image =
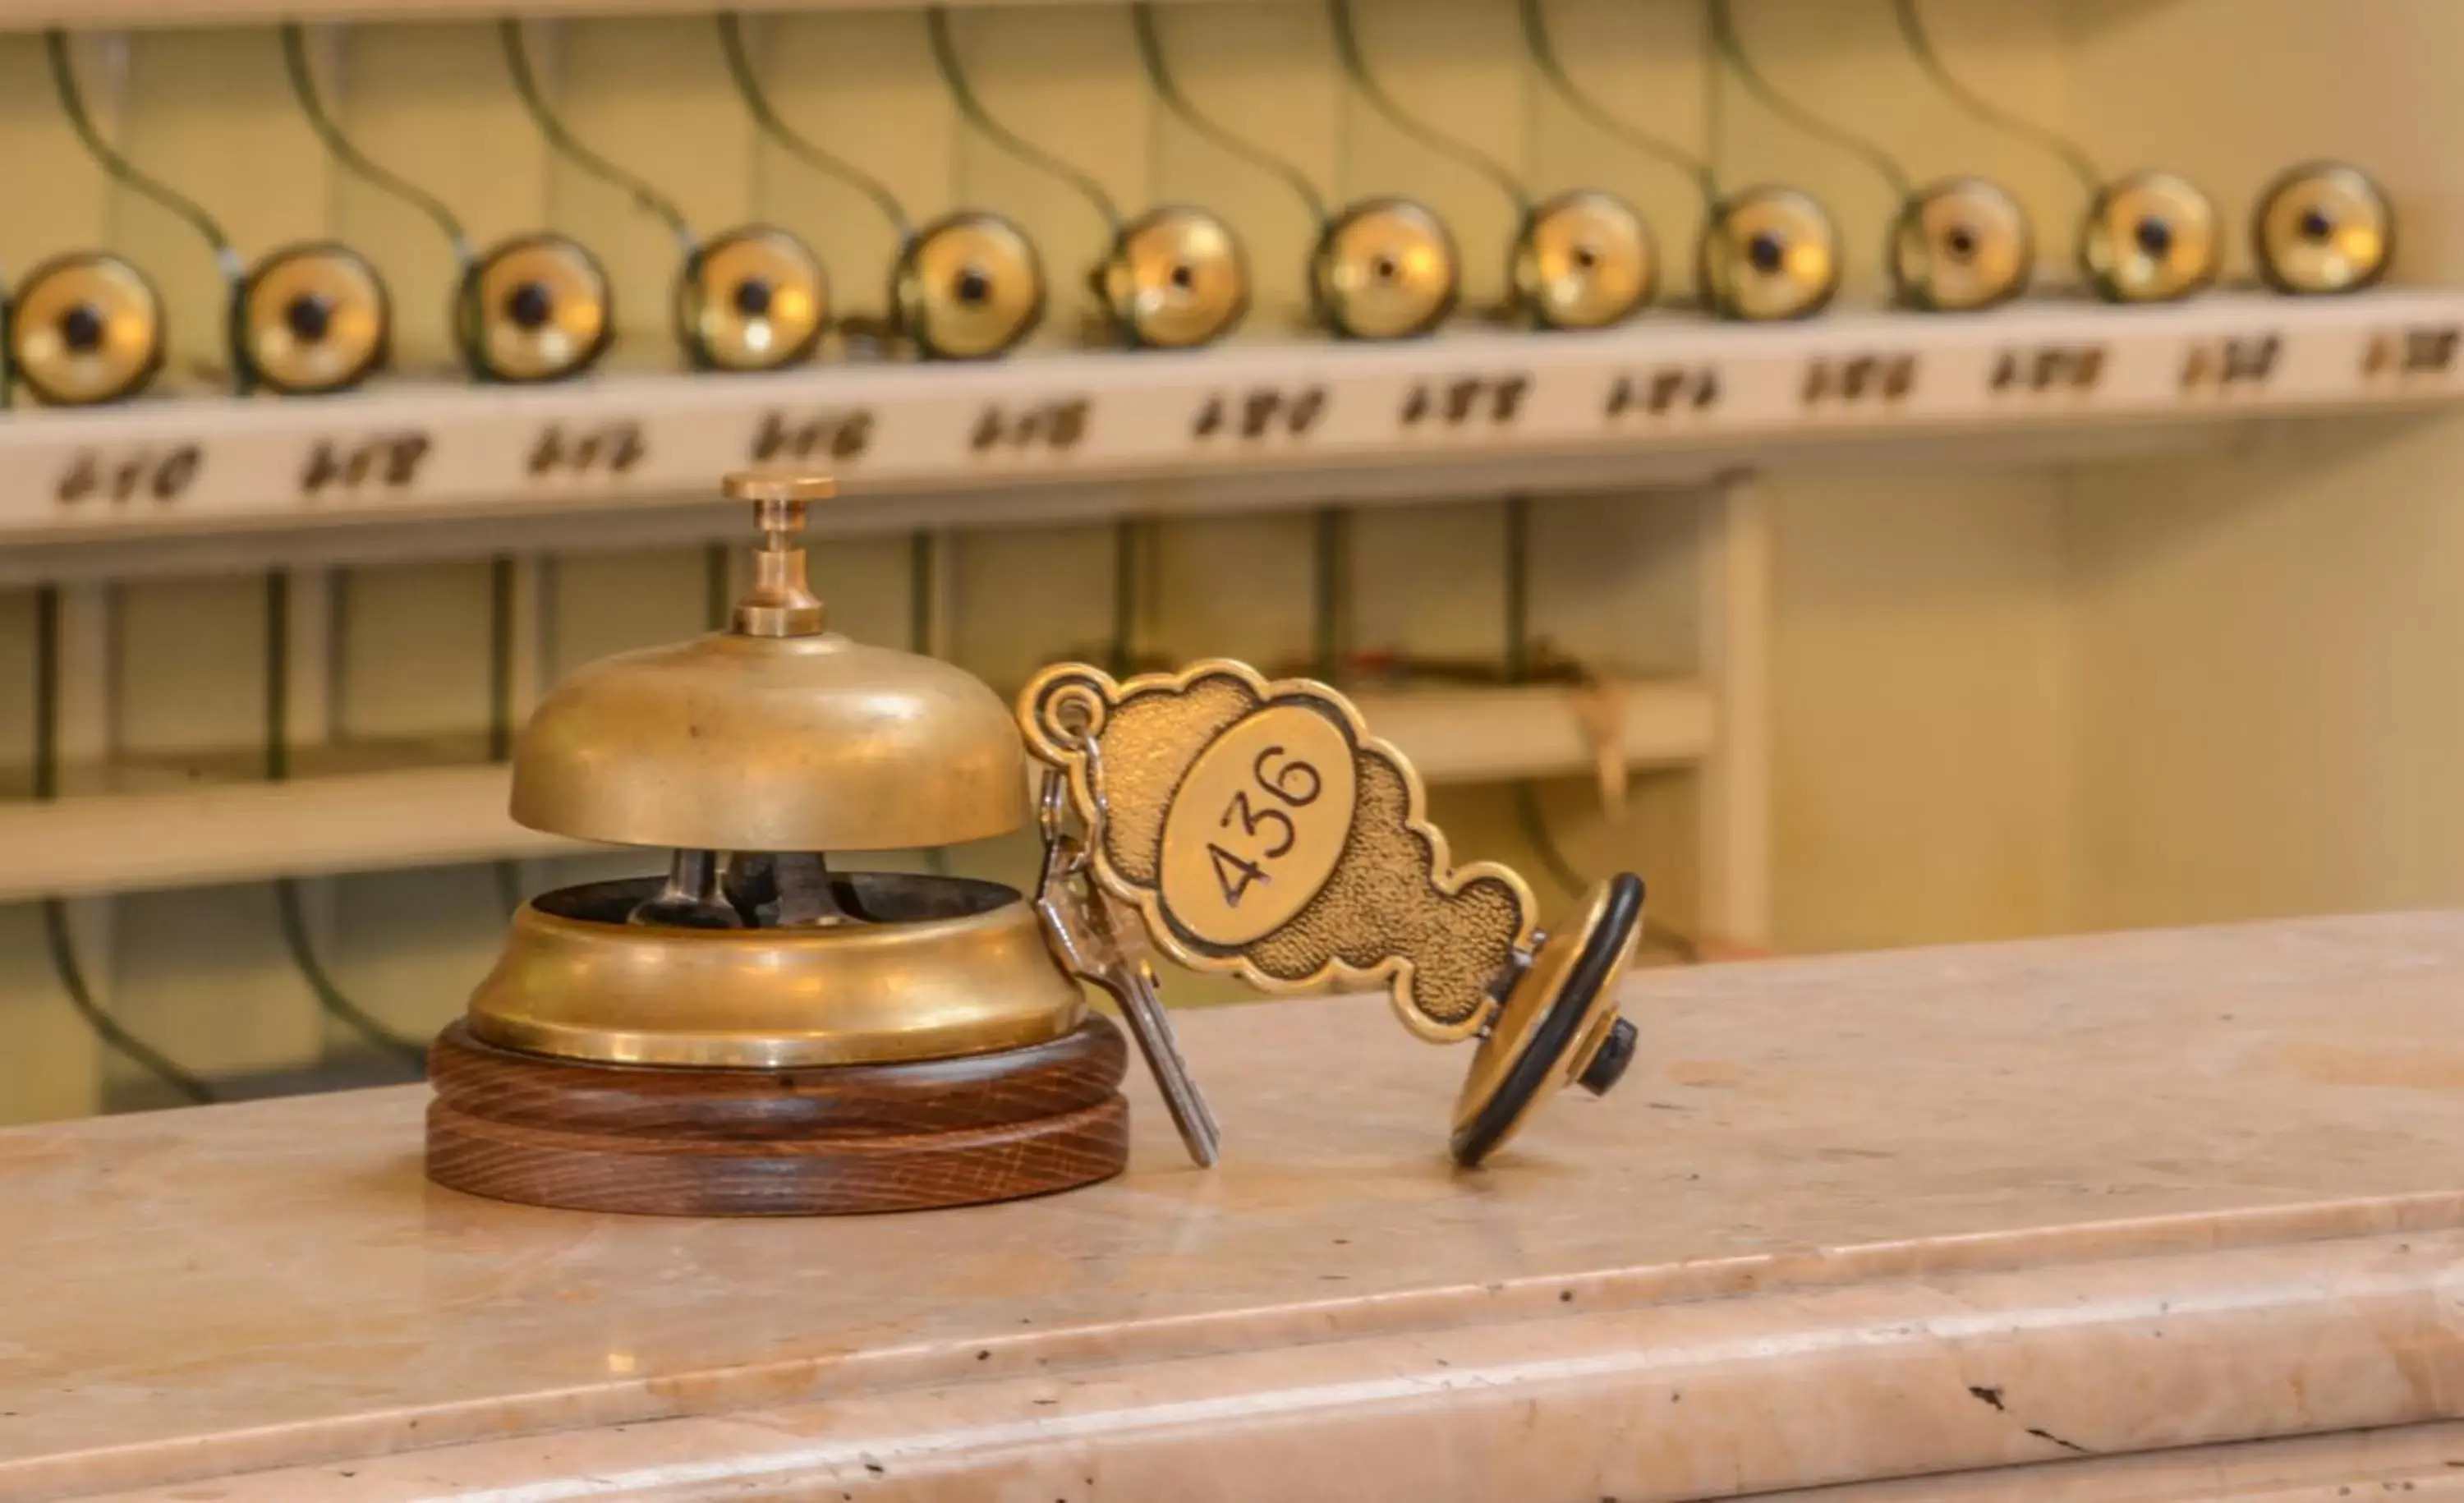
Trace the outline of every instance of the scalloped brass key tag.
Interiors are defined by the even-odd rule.
[[[1453,866],[1443,835],[1428,822],[1419,776],[1393,746],[1370,735],[1355,707],[1330,687],[1308,680],[1269,681],[1242,662],[1210,660],[1121,682],[1094,668],[1069,663],[1044,670],[1020,696],[1019,718],[1031,754],[1067,777],[1067,798],[1089,831],[1085,860],[1091,884],[1137,914],[1154,943],[1187,966],[1238,976],[1265,991],[1313,990],[1329,983],[1384,984],[1402,1025],[1428,1042],[1480,1041],[1453,1117],[1452,1155],[1475,1166],[1505,1143],[1551,1092],[1570,1083],[1605,1094],[1632,1061],[1635,1029],[1617,1016],[1614,993],[1641,928],[1642,882],[1625,873],[1597,886],[1576,922],[1552,935],[1536,931],[1534,896],[1521,875],[1493,862]]]

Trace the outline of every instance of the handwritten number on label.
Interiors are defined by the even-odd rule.
[[[2283,343],[2281,336],[2272,334],[2256,337],[2233,337],[2193,344],[2185,357],[2179,385],[2186,391],[2203,388],[2229,389],[2266,386],[2275,374]]]
[[[1272,880],[1264,865],[1290,853],[1298,839],[1298,829],[1289,814],[1271,806],[1252,806],[1249,788],[1235,790],[1219,822],[1219,829],[1231,829],[1237,819],[1244,835],[1258,840],[1263,826],[1279,827],[1279,839],[1250,859],[1215,843],[1206,848],[1227,909],[1237,909],[1251,885]],[[1255,788],[1291,809],[1305,808],[1318,800],[1324,789],[1323,779],[1315,765],[1288,755],[1281,744],[1264,747],[1251,767]],[[1269,763],[1281,762],[1270,770]]]
[[[410,487],[433,446],[430,437],[422,431],[380,435],[354,443],[319,439],[300,476],[300,491],[312,499],[337,488],[355,493],[371,482],[386,490],[397,491]]]
[[[1888,404],[1906,399],[1917,387],[1918,356],[1905,352],[1892,355],[1860,355],[1843,358],[1817,356],[1808,362],[1801,396],[1804,404],[1811,407],[1830,400],[1859,406],[1877,398]]]
[[[1073,398],[1009,409],[994,403],[983,408],[969,434],[969,450],[979,455],[1039,450],[1058,453],[1073,450],[1085,437],[1091,415],[1091,403],[1087,398]]]
[[[1612,421],[1638,412],[1660,418],[1680,410],[1706,411],[1718,406],[1723,391],[1719,371],[1709,366],[1690,367],[1667,366],[1638,375],[1619,375],[1611,386],[1603,414]]]
[[[752,445],[752,459],[759,464],[783,459],[806,460],[826,457],[845,462],[860,458],[870,446],[875,417],[869,409],[818,412],[795,418],[775,409],[764,414]]]
[[[542,478],[559,474],[578,476],[599,474],[619,477],[630,472],[649,454],[641,425],[628,420],[568,430],[564,424],[552,422],[542,429],[527,456],[526,469],[531,475]]]
[[[2101,344],[2050,345],[2002,351],[1995,363],[1990,379],[1991,390],[1999,393],[2023,390],[2041,393],[2062,390],[2090,391],[2101,385],[2108,358],[2107,346]]]
[[[164,505],[177,501],[193,484],[202,471],[204,456],[198,444],[183,444],[166,451],[141,450],[107,460],[92,450],[80,452],[55,486],[55,498],[61,505],[75,505],[98,498],[118,506],[145,498]]]
[[[1244,440],[1259,440],[1279,432],[1297,438],[1307,437],[1326,415],[1330,394],[1323,386],[1310,386],[1294,392],[1266,387],[1212,395],[1200,409],[1192,426],[1192,437],[1200,441],[1231,433]]]
[[[1496,427],[1511,426],[1518,420],[1533,381],[1525,373],[1495,377],[1476,376],[1418,381],[1411,387],[1397,415],[1400,426],[1408,430],[1435,427],[1460,429],[1483,422]]]

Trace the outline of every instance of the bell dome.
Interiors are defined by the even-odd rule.
[[[753,590],[737,609],[735,630],[603,659],[575,672],[544,696],[521,736],[514,757],[511,814],[522,826],[567,837],[620,845],[737,851],[851,851],[930,848],[987,838],[1021,829],[1026,816],[1024,748],[1007,705],[982,681],[936,658],[860,644],[822,628],[822,604],[804,586],[803,553],[788,544],[809,497],[827,494],[827,481],[753,475],[730,477],[729,494],[754,499],[766,535]]]

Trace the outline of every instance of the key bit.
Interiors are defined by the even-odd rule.
[[[1180,1051],[1152,971],[1135,952],[1125,952],[1120,937],[1139,933],[1135,916],[1116,915],[1108,897],[1094,892],[1086,869],[1085,848],[1072,836],[1054,832],[1047,837],[1045,862],[1035,904],[1056,960],[1076,979],[1098,986],[1114,999],[1152,1072],[1191,1159],[1201,1167],[1213,1167],[1220,1160],[1220,1129]]]

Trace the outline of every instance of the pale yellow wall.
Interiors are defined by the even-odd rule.
[[[1868,462],[1775,475],[1778,607],[1774,629],[1777,939],[1790,949],[1905,943],[2196,916],[2432,899],[2464,887],[2443,755],[2464,731],[2440,678],[2464,525],[2445,519],[2457,442],[2447,427],[2402,423],[2306,431],[2249,455],[2084,473]],[[2413,218],[2412,275],[2450,273],[2464,193],[2426,111],[2447,94],[2464,13],[2434,0],[2368,0],[2411,30],[2379,33],[2303,0],[2134,0],[2096,6],[1930,0],[1947,52],[1998,98],[2086,122],[2116,157],[2125,141],[2214,174],[2237,214],[2262,164],[2345,143],[2318,118],[2339,100],[2376,99],[2350,144],[2399,184]],[[635,363],[657,363],[670,258],[656,230],[614,193],[546,158],[513,105],[486,27],[363,29],[344,39],[340,101],[371,148],[447,193],[482,239],[549,222],[598,245],[616,276]],[[443,253],[421,220],[327,168],[277,93],[270,33],[137,36],[121,127],[228,216],[249,250],[328,225],[369,249],[402,291],[407,355],[441,358]],[[540,38],[578,130],[675,191],[708,229],[761,214],[812,237],[851,306],[873,303],[891,239],[864,202],[753,139],[718,84],[716,45],[700,22],[569,24]],[[1132,208],[1151,197],[1207,202],[1247,229],[1263,293],[1254,337],[1299,317],[1304,223],[1288,194],[1148,107],[1116,9],[960,17],[960,42],[989,103],[1084,162]],[[962,133],[930,74],[915,16],[846,14],[770,21],[761,48],[782,110],[893,184],[919,216],[976,200],[1015,214],[1048,249],[1062,339],[1101,230],[1080,201]],[[1508,208],[1483,181],[1409,145],[1340,89],[1321,17],[1307,4],[1172,9],[1165,33],[1188,90],[1238,127],[1286,148],[1333,193],[1419,192],[1457,221],[1479,298],[1494,297]],[[123,900],[97,947],[121,1010],[194,1065],[249,1069],[313,1055],[324,1027],[274,944],[270,897],[253,888]],[[1852,299],[1873,300],[1886,197],[1856,163],[1794,135],[1703,71],[1699,10],[1688,0],[1555,0],[1556,29],[1575,72],[1645,123],[1718,148],[1730,181],[1793,177],[1831,199],[1848,228]],[[1572,121],[1516,62],[1501,0],[1369,0],[1362,29],[1396,91],[1515,161],[1541,189],[1595,179],[1633,194],[1681,248],[1695,215],[1683,180]],[[1981,169],[2011,180],[2063,248],[2076,189],[2043,158],[1957,122],[1894,48],[1881,0],[1739,0],[1747,38],[1784,83],[1884,140],[1919,176]],[[260,718],[260,581],[137,582],[116,593],[123,681],[107,718],[162,766],[245,776]],[[1682,670],[1694,656],[1696,497],[1631,494],[1544,499],[1534,518],[1540,629],[1627,671]],[[343,585],[338,725],[391,757],[472,736],[484,713],[486,565],[474,562],[358,570]],[[494,947],[495,878],[477,868],[310,883],[331,964],[356,997],[410,1031],[445,1018]],[[1156,534],[1140,631],[1155,651],[1283,656],[1309,644],[1308,521],[1271,517],[1174,520]],[[1100,647],[1111,627],[1111,527],[989,530],[957,540],[954,656],[1003,687],[1050,655]],[[1499,504],[1364,512],[1356,527],[1358,639],[1459,653],[1497,649]],[[47,186],[45,235],[22,214],[0,226],[8,265],[105,233],[158,272],[193,354],[211,280],[176,226],[85,176],[42,103],[30,42],[0,37],[0,133]],[[592,552],[586,525],[542,583],[551,668],[696,629],[704,606],[700,551]],[[0,1118],[85,1110],[100,1062],[51,988],[29,910],[0,913]],[[1641,863],[1663,916],[1692,919],[1690,779],[1649,779],[1624,831],[1603,829],[1576,783],[1548,789],[1550,812],[1578,864]],[[877,639],[905,640],[906,540],[830,544],[816,565],[843,624]],[[0,598],[0,777],[24,767],[27,610]],[[1438,804],[1465,854],[1530,857],[1498,792],[1459,790]],[[1016,842],[960,857],[971,868],[1023,878],[1029,853]]]
[[[2072,506],[2079,704],[2079,833],[2072,899],[2079,922],[2109,926],[2464,900],[2464,710],[2454,644],[2464,640],[2464,428],[2452,420],[2392,418],[2360,424],[2285,426],[2227,455],[2079,475]],[[2398,266],[2407,279],[2451,282],[2464,273],[2464,164],[2453,148],[2454,59],[2464,55],[2464,8],[2425,0],[2323,7],[2284,0],[2172,0],[2157,7],[2113,2],[2082,12],[2078,86],[2092,143],[2118,159],[2141,131],[2165,133],[2180,167],[2207,185],[2237,218],[2275,167],[2312,154],[2351,155],[2390,184],[2405,220]]]

